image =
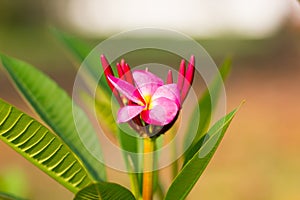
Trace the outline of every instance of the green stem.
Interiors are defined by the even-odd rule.
[[[137,177],[135,173],[129,173],[130,182],[131,190],[133,193],[133,194],[136,198],[137,199],[141,198],[140,197],[139,189],[138,184]]]

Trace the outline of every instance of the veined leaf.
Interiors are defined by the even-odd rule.
[[[77,193],[74,199],[75,200],[135,200],[135,199],[132,193],[127,189],[118,184],[106,182],[101,182],[103,183],[99,183],[93,184],[83,189]]]
[[[60,138],[38,122],[0,99],[0,139],[32,163],[71,191],[75,193],[86,186],[92,183],[92,178],[83,166],[80,161],[76,156]]]
[[[100,55],[95,54],[90,52],[94,49],[89,45],[75,37],[54,28],[51,29],[54,34],[64,45],[83,67],[86,73],[81,74],[85,84],[87,85],[87,88],[94,88],[95,83],[99,85],[96,89],[96,93],[95,106],[96,112],[101,121],[102,122],[109,127],[110,131],[115,134],[117,133],[117,129],[112,114],[108,114],[108,109],[110,113],[111,111],[107,108],[110,108],[111,104],[110,97],[112,92],[111,91],[107,84],[104,76],[100,77],[100,81],[98,75],[103,73],[103,69],[100,62]],[[91,96],[84,96],[84,100],[91,101],[89,99],[93,100]],[[84,103],[88,103],[87,101]],[[94,104],[93,107],[94,110]]]
[[[200,111],[200,120],[198,125],[198,129],[196,135],[192,135],[190,134],[195,132],[190,130],[194,128],[194,125],[190,125],[188,130],[185,136],[184,143],[185,150],[189,144],[190,145],[185,154],[185,155],[190,154],[194,155],[194,153],[198,151],[194,146],[203,136],[207,131],[209,127],[211,121],[211,117],[213,110],[216,106],[218,98],[220,93],[221,85],[222,85],[224,80],[227,78],[229,73],[231,69],[231,59],[227,58],[223,63],[220,68],[220,74],[222,79],[216,77],[212,83],[212,84],[208,86],[209,88],[204,92],[202,96],[199,100],[198,103],[199,111],[198,113],[198,109],[195,109],[195,112],[192,114],[191,119],[196,119],[195,115],[199,114]],[[193,122],[193,120],[189,121]],[[192,143],[191,145],[191,141],[192,139]]]
[[[215,152],[227,129],[237,110],[237,109],[231,112],[214,124],[207,134],[206,133],[206,138],[201,145],[201,147],[188,162],[184,166],[172,183],[166,195],[165,200],[184,199],[189,193],[201,175],[211,159]]]
[[[85,114],[79,107],[75,105],[65,91],[60,88],[55,82],[41,72],[30,65],[24,62],[1,55],[2,61],[4,67],[21,93],[39,115],[45,123],[49,125],[54,132],[62,139],[79,158],[95,180],[102,181],[106,179],[105,170],[104,165],[97,160],[90,152],[102,158],[102,153],[98,141],[97,135],[88,118]],[[75,122],[74,113],[81,119]]]

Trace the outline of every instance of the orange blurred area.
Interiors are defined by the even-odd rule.
[[[187,199],[210,199],[233,200],[237,199],[250,200],[300,200],[300,183],[300,121],[300,36],[299,23],[294,19],[284,23],[279,31],[268,37],[259,39],[247,39],[232,37],[223,37],[206,40],[200,38],[196,40],[205,47],[218,65],[226,55],[233,55],[233,69],[226,83],[227,107],[228,112],[239,105],[242,100],[247,100],[241,108],[232,122],[214,157],[190,194]],[[71,57],[57,40],[51,34],[46,27],[44,17],[41,22],[33,20],[25,21],[26,26],[5,23],[0,20],[0,52],[28,61],[40,68],[71,94],[76,71],[73,65]],[[15,194],[32,199],[73,199],[72,194],[0,141],[0,190],[14,191]],[[0,64],[0,97],[26,112],[33,115],[10,82]],[[129,181],[126,174],[109,169],[108,176],[113,181],[129,187]],[[167,169],[164,169],[162,174],[163,178],[169,179]],[[87,41],[94,43],[98,38],[93,38]],[[7,183],[13,179],[17,179],[11,184]],[[19,174],[16,178],[15,174]]]

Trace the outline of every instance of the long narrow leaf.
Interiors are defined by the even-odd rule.
[[[84,92],[83,91],[80,95],[81,98],[85,104],[90,110],[95,109],[96,114],[99,122],[101,123],[114,135],[118,132],[118,128],[113,115],[111,107],[112,107],[111,103],[109,100],[108,102],[106,98],[99,98],[94,100],[90,95]]]
[[[92,179],[80,161],[76,156],[59,137],[54,134],[38,122],[0,99],[0,139],[32,163],[71,191],[75,193],[86,186],[92,183]]]
[[[220,94],[221,85],[222,85],[224,80],[226,80],[231,69],[231,59],[227,58],[223,63],[220,68],[220,74],[222,79],[216,77],[212,83],[206,90],[203,94],[201,98],[199,99],[198,104],[200,115],[200,120],[198,126],[198,130],[195,136],[190,134],[195,132],[190,130],[190,129],[194,128],[194,125],[190,125],[189,128],[190,128],[187,132],[185,136],[184,143],[185,150],[189,144],[190,145],[188,149],[185,154],[192,154],[192,155],[196,152],[190,153],[189,153],[193,147],[203,136],[207,131],[210,125],[212,112],[214,111],[213,108],[215,108],[217,103],[217,100]],[[192,114],[191,119],[196,119],[195,115],[198,115],[198,109],[195,109],[195,112]],[[194,148],[194,150],[199,150]],[[191,145],[191,141],[192,139],[192,143]],[[193,120],[190,121],[193,122]]]
[[[91,174],[95,180],[102,181],[106,179],[105,170],[104,165],[97,160],[90,152],[91,151],[96,155],[100,157],[102,156],[102,152],[98,143],[98,139],[95,131],[86,115],[78,106],[74,105],[72,101],[65,91],[60,88],[56,83],[44,74],[27,63],[1,55],[2,61],[4,67],[21,93],[45,123],[49,125],[54,132],[59,135],[62,139],[80,159]],[[80,122],[75,122],[73,112],[80,117]],[[84,133],[84,135],[78,136]]]
[[[237,110],[236,108],[235,110],[231,112],[221,119],[211,128],[207,134],[206,139],[200,149],[187,163],[182,169],[172,183],[166,195],[165,200],[184,199],[189,193],[201,175],[211,159],[215,152],[227,129]]]
[[[83,62],[83,61],[88,55],[92,49],[93,48],[89,45],[80,40],[73,36],[71,36],[57,29],[53,28],[51,28],[51,30],[55,37],[61,41],[71,52],[76,58],[78,61]]]
[[[117,129],[111,113],[108,113],[108,111],[111,106],[111,91],[107,84],[104,76],[100,77],[100,80],[98,80],[100,74],[103,73],[103,69],[100,64],[100,55],[99,55],[92,51],[93,49],[90,45],[79,39],[73,36],[52,27],[52,31],[57,39],[62,42],[62,43],[76,59],[81,65],[85,69],[81,71],[84,71],[88,73],[81,74],[85,84],[86,84],[87,88],[92,89],[92,92],[94,92],[93,88],[95,84],[99,84],[96,90],[95,101],[95,106],[93,102],[94,101],[93,96],[82,96],[85,103],[88,103],[88,107],[90,104],[94,110],[94,107],[99,118],[103,124],[108,126],[109,130],[114,134],[117,134]],[[90,103],[86,102],[89,101]]]
[[[100,55],[93,54],[89,54],[92,52],[93,48],[89,45],[79,39],[75,37],[53,28],[52,31],[54,34],[67,48],[81,64],[85,64],[82,66],[88,71],[89,75],[97,81],[96,79],[98,79],[98,74],[103,72],[101,67],[100,64]],[[102,91],[106,93],[106,95],[110,95],[111,92],[108,86],[104,77],[101,77],[99,81],[99,85],[101,87]]]
[[[25,200],[25,199],[18,197],[17,197],[13,195],[2,192],[0,192],[0,199],[3,200]]]
[[[139,150],[138,145],[140,142],[138,138],[133,135],[130,135],[129,133],[138,135],[126,125],[119,125],[121,126],[118,130],[118,140],[122,149],[122,153],[130,178],[132,189],[137,199],[143,191],[141,191],[142,187],[142,182],[140,178],[142,174],[136,172],[140,172],[140,166],[139,165],[141,157],[138,155],[142,155],[142,152],[138,152]]]
[[[103,183],[99,183],[93,184],[85,188],[77,193],[74,199],[75,200],[135,200],[135,199],[133,195],[129,190],[125,188],[120,185],[114,183],[102,182]]]

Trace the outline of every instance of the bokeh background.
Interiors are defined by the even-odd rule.
[[[238,0],[208,1],[204,0],[142,1],[134,0],[126,1],[90,0],[86,1],[71,0],[36,1],[0,0],[0,52],[27,61],[38,67],[54,79],[71,94],[76,71],[72,58],[51,32],[48,27],[53,26],[84,39],[91,44],[95,44],[115,33],[141,27],[157,27],[174,29],[191,36],[201,44],[218,64],[228,55],[233,56],[233,70],[226,84],[227,104],[228,111],[239,105],[242,100],[247,100],[233,121],[219,148],[205,172],[187,199],[264,200],[300,200],[300,105],[300,9],[299,2],[295,0],[256,0],[252,1]],[[0,141],[0,191],[4,191],[32,199],[72,199],[72,194],[24,159]],[[0,68],[0,97],[29,113],[33,114],[20,97],[5,75],[4,70]],[[128,185],[127,175],[112,170],[108,173],[112,180]]]

